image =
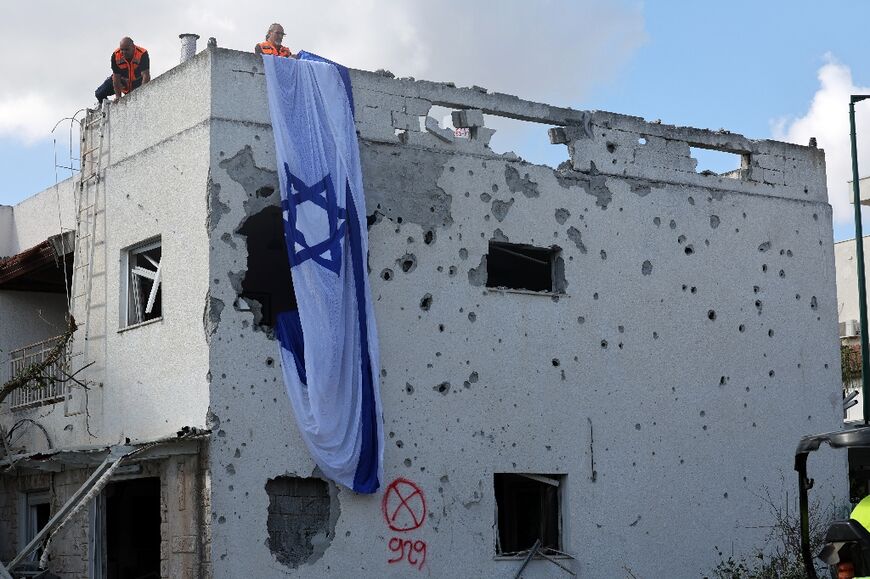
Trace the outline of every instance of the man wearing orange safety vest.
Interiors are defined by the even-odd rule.
[[[150,81],[150,60],[147,50],[135,45],[132,39],[126,37],[121,40],[119,48],[112,53],[110,63],[112,74],[95,90],[95,96],[100,103],[114,94],[117,100],[123,95]]]
[[[264,54],[285,57],[294,57],[289,49],[282,44],[285,33],[282,25],[277,23],[272,23],[269,28],[266,35],[266,41],[258,43],[255,47],[254,52],[258,54]]]
[[[147,50],[134,44],[133,40],[125,36],[121,41],[118,49],[114,51],[111,58],[112,80],[116,100],[142,85],[150,82],[150,60]]]

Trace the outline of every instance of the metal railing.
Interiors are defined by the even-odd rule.
[[[64,399],[66,392],[65,373],[69,368],[69,352],[65,350],[59,359],[45,367],[41,373],[44,380],[32,380],[22,387],[11,392],[9,397],[11,408],[15,410],[28,407],[53,403]],[[34,364],[39,364],[45,361],[52,350],[64,336],[57,336],[10,352],[10,362],[11,376],[16,376]]]

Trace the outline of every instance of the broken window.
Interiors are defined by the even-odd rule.
[[[558,283],[556,267],[560,248],[542,248],[525,245],[491,241],[487,258],[487,287],[553,292],[563,290],[562,284]]]
[[[494,473],[494,481],[496,505],[497,537],[496,549],[498,555],[510,555],[530,550],[540,538],[542,549],[562,550],[561,531],[561,490],[565,479],[565,475],[508,473]]]
[[[334,531],[334,523],[330,517],[331,501],[328,482],[317,478],[305,478],[286,476],[281,476],[267,481],[266,489],[269,499],[267,524],[269,549],[279,562],[293,569],[303,564],[310,564],[320,558],[331,541]]]
[[[49,521],[51,512],[49,491],[35,491],[24,494],[24,520],[22,541],[20,547],[22,547],[30,543]],[[42,553],[41,547],[32,552],[29,558],[32,561],[38,561]]]
[[[121,326],[126,327],[157,319],[162,316],[161,278],[161,243],[159,238],[132,247],[125,250],[123,255],[126,289],[121,310],[122,315]]]

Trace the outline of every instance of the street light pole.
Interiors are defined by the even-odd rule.
[[[856,254],[857,264],[860,322],[863,414],[865,426],[870,424],[870,397],[868,397],[868,382],[870,382],[870,370],[867,365],[870,360],[870,345],[868,345],[868,318],[866,294],[864,253],[863,248],[863,233],[861,213],[855,118],[855,103],[870,98],[870,95],[851,95],[849,108],[851,137],[851,147],[853,182],[853,200],[855,216]]]

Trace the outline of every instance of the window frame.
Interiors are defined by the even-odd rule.
[[[162,271],[163,253],[162,238],[158,235],[121,249],[121,263],[120,278],[121,276],[119,307],[119,331],[125,330],[156,322],[163,319],[163,284]],[[141,314],[137,315],[136,310],[133,310],[134,304],[142,302],[142,296],[132,294],[137,292],[136,287],[132,283],[133,275],[148,279],[152,282]],[[145,256],[154,269],[150,269],[135,265],[135,258],[155,249],[160,249],[160,257],[156,262],[149,257]],[[147,319],[149,303],[152,308],[155,303],[159,303],[160,311],[158,315]]]
[[[38,489],[21,492],[20,503],[19,530],[19,549],[30,543],[39,532],[37,507],[47,505],[49,510],[48,521],[47,519],[46,524],[50,521],[52,516],[51,504],[51,493],[49,489]],[[41,553],[41,549],[36,549],[28,556],[28,561],[37,561]]]

